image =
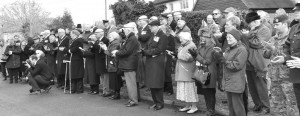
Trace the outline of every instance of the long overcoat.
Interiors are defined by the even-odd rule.
[[[71,71],[69,71],[71,75],[71,79],[76,79],[83,78],[84,76],[84,67],[83,54],[81,50],[80,51],[79,47],[83,48],[83,39],[81,38],[76,38],[78,39],[71,40],[69,50],[70,54],[69,52],[71,64]]]
[[[165,33],[161,30],[159,30],[149,41],[144,51],[144,55],[146,55],[146,75],[145,82],[147,87],[152,88],[162,88],[164,87],[165,77],[166,56],[165,51],[167,49],[168,43],[168,38]]]
[[[106,37],[104,37],[100,40],[98,40],[94,43],[93,48],[93,49],[95,53],[95,59],[96,69],[96,73],[99,75],[105,73],[107,73],[106,66],[106,55],[103,49],[101,49],[99,43],[102,42],[107,45],[108,45],[109,41]]]
[[[69,60],[65,58],[68,58],[66,57],[68,49],[69,49],[69,42],[70,38],[68,36],[64,36],[58,43],[58,48],[61,47],[65,47],[65,49],[63,51],[57,50],[56,60],[57,64],[57,71],[58,75],[63,75],[65,74],[66,64],[62,62],[64,61],[62,60]]]
[[[21,61],[20,59],[21,47],[19,46],[12,45],[8,45],[5,50],[5,53],[4,54],[8,56],[9,56],[6,63],[6,68],[20,68]],[[9,55],[9,51],[12,51],[12,55]]]
[[[87,78],[87,82],[91,85],[95,85],[100,83],[100,79],[101,78],[97,77],[96,70],[95,58],[95,54],[92,48],[92,44],[91,47],[87,49],[83,52],[84,57],[86,58],[85,63],[85,75]]]

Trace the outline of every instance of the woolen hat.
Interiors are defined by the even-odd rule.
[[[241,32],[240,31],[236,29],[233,29],[227,33],[230,34],[238,41],[240,41],[242,36]]]
[[[110,21],[106,20],[103,20],[103,24],[108,23]]]
[[[260,16],[256,13],[258,12],[251,12],[247,14],[245,20],[247,24],[248,22],[248,24],[252,22],[253,21],[260,19]]]
[[[76,28],[82,28],[82,25],[81,24],[77,24]]]
[[[276,16],[273,21],[273,23],[278,23],[287,21],[289,17],[285,14],[277,16]]]

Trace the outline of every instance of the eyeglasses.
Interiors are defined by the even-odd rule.
[[[213,13],[213,15],[218,15],[220,13]]]

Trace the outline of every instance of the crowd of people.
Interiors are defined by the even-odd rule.
[[[286,95],[295,96],[298,108],[300,107],[300,80],[298,76],[300,72],[300,41],[299,32],[300,6],[298,2],[295,7],[295,19],[291,24],[288,14],[282,9],[277,10],[273,20],[269,19],[269,14],[264,11],[251,11],[244,16],[238,16],[237,10],[231,7],[223,11],[216,9],[202,21],[202,25],[197,34],[200,38],[193,38],[190,30],[179,11],[172,14],[148,17],[144,15],[140,16],[136,21],[122,25],[114,26],[108,20],[103,20],[104,28],[92,27],[83,31],[79,23],[75,29],[68,29],[46,30],[36,37],[26,39],[21,41],[19,36],[15,36],[6,42],[0,38],[0,55],[1,69],[5,81],[9,75],[9,83],[17,83],[22,78],[27,78],[31,86],[30,93],[38,93],[42,90],[49,91],[55,79],[57,88],[69,90],[71,94],[84,92],[83,83],[85,78],[90,87],[89,94],[94,95],[99,94],[99,84],[103,85],[101,96],[115,100],[120,99],[120,92],[124,79],[128,93],[129,99],[125,106],[130,107],[138,105],[140,100],[140,88],[149,88],[153,99],[153,104],[149,107],[154,110],[161,110],[164,106],[164,92],[168,95],[176,94],[176,99],[185,102],[186,106],[178,110],[181,112],[194,113],[198,111],[197,104],[199,100],[198,95],[204,95],[207,110],[206,116],[215,116],[216,94],[217,89],[226,92],[230,116],[246,116],[248,111],[248,89],[255,105],[251,110],[258,113],[269,114],[271,106],[278,115],[289,116],[291,112],[297,109]],[[197,80],[194,76],[197,68],[209,74],[204,81]],[[173,91],[172,72],[175,72],[176,92]],[[200,43],[194,43],[193,39],[198,39]],[[293,86],[282,86],[287,83]]]

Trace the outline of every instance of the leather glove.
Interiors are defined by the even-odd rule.
[[[194,59],[197,57],[197,53],[195,49],[188,49],[188,51]]]

